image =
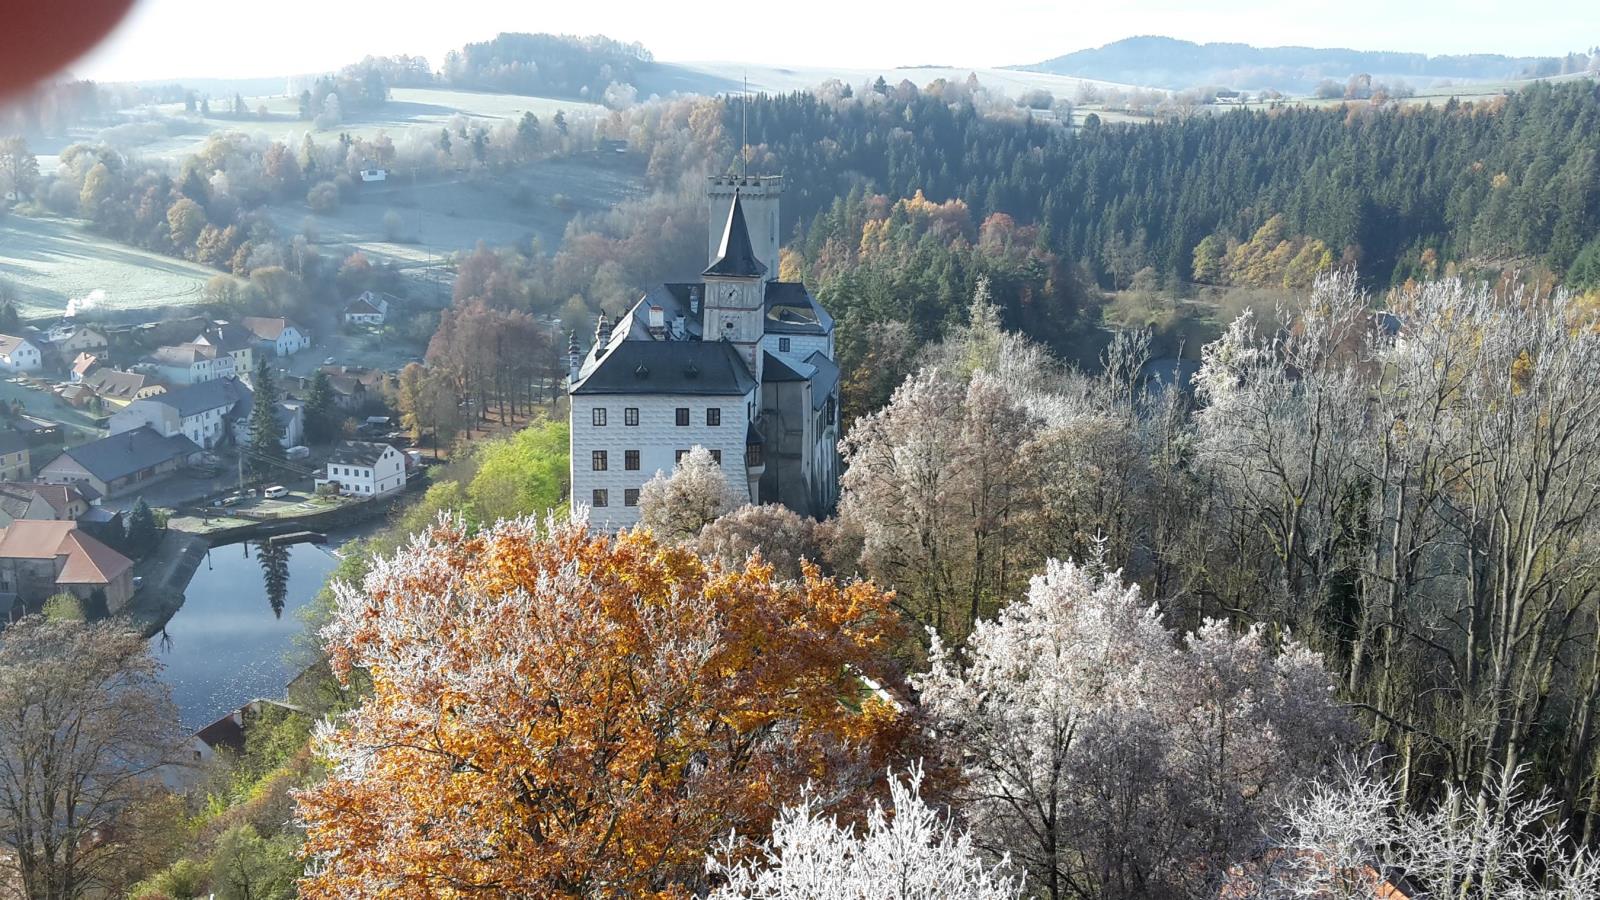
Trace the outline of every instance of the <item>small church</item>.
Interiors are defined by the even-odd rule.
[[[574,335],[568,347],[572,505],[587,505],[592,526],[612,531],[637,524],[640,488],[659,472],[668,473],[692,447],[705,447],[720,464],[735,495],[753,504],[778,503],[818,518],[832,512],[838,498],[839,387],[832,319],[802,283],[779,281],[779,204],[784,185],[782,176],[735,176],[710,177],[707,194],[709,214],[708,263],[698,281],[659,284],[614,323],[601,315],[592,346],[585,353]]]

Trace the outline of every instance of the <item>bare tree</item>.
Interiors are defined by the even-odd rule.
[[[162,794],[161,769],[177,761],[181,738],[174,709],[157,677],[157,665],[144,639],[109,624],[64,623],[29,617],[9,627],[0,650],[0,839],[24,893],[34,900],[69,900],[108,888],[134,835],[129,833],[141,806]]]

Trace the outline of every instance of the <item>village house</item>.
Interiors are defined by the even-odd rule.
[[[384,292],[367,290],[350,300],[342,310],[343,319],[346,324],[383,325],[390,308],[390,301],[397,299]]]
[[[263,349],[270,348],[275,356],[280,357],[290,356],[311,346],[310,334],[289,319],[278,317],[242,317],[239,323],[253,335]]]
[[[185,343],[178,345],[157,348],[144,362],[159,378],[172,385],[193,385],[224,378],[230,378],[236,376],[235,359],[228,352],[210,344]]]
[[[79,490],[69,485],[52,485],[30,482],[0,482],[0,525],[7,525],[17,519],[75,521],[87,517],[92,506]]]
[[[0,481],[12,481],[28,479],[32,474],[30,444],[25,434],[11,428],[0,429]]]
[[[183,434],[166,436],[147,426],[141,427],[67,449],[38,470],[38,480],[50,484],[64,484],[92,490],[94,496],[110,498],[138,490],[167,477],[200,454],[201,448]]]
[[[141,427],[150,427],[163,436],[184,435],[203,449],[214,449],[230,432],[232,413],[237,406],[251,394],[249,389],[235,377],[179,387],[151,397],[134,401],[112,415],[109,422],[110,431],[114,435]]]
[[[166,437],[182,433],[204,449],[213,449],[226,443],[230,438],[237,446],[248,442],[249,420],[254,402],[254,391],[241,379],[229,378],[177,388],[133,402],[111,416],[109,426],[113,435],[146,425]],[[304,403],[292,399],[278,402],[277,419],[282,432],[281,443],[286,448],[301,443],[304,432]]]
[[[275,416],[280,430],[280,443],[285,449],[302,444],[304,440],[304,402],[293,399],[279,401]],[[237,446],[247,446],[249,442],[249,428],[254,405],[254,395],[249,391],[226,417],[230,421],[233,439]]]
[[[834,360],[833,320],[802,283],[778,281],[778,202],[784,186],[781,176],[711,178],[707,194],[713,228],[708,237],[708,264],[699,282],[661,284],[649,291],[614,326],[601,316],[592,348],[582,353],[574,336],[569,346],[571,506],[588,508],[591,523],[611,530],[637,524],[639,489],[658,472],[668,472],[695,446],[705,447],[722,466],[734,495],[750,503],[780,502],[806,515],[825,516],[836,505],[839,476],[838,367]]]
[[[359,441],[340,441],[327,462],[325,477],[317,480],[317,485],[336,484],[340,494],[368,498],[385,495],[404,488],[407,479],[405,455],[389,444]]]
[[[37,343],[27,337],[0,334],[0,369],[16,372],[30,372],[39,370],[43,363],[43,356]]]
[[[81,530],[74,521],[18,519],[0,529],[0,592],[12,595],[26,607],[36,607],[57,593],[70,593],[84,601],[92,601],[96,592],[103,596],[108,612],[120,612],[132,597],[132,561]]]
[[[255,335],[244,326],[221,320],[213,322],[191,341],[191,343],[212,346],[227,353],[234,359],[234,372],[241,377],[253,371],[255,366],[255,352],[259,342]]]
[[[194,762],[202,764],[212,759],[218,751],[238,754],[245,750],[247,732],[266,715],[293,716],[310,719],[308,715],[302,708],[284,702],[265,699],[257,699],[229,712],[195,732],[191,739],[190,746]]]
[[[89,390],[105,404],[113,409],[119,409],[134,401],[163,393],[167,390],[153,375],[130,372],[107,368],[96,368],[83,378],[81,385]]]
[[[383,387],[390,375],[377,369],[347,366],[321,366],[320,371],[328,376],[335,406],[347,412],[354,412],[375,401],[381,401]],[[309,390],[310,380],[306,378],[303,390]]]
[[[48,339],[53,350],[63,365],[69,365],[81,354],[86,353],[101,357],[105,356],[109,348],[109,337],[99,329],[86,325],[66,324],[52,328],[48,333]]]
[[[69,379],[72,384],[81,384],[85,378],[100,367],[99,357],[92,353],[82,352],[76,356],[71,365]]]

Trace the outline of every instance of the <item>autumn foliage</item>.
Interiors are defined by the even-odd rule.
[[[884,660],[895,622],[887,596],[866,583],[839,584],[809,568],[799,581],[778,582],[760,558],[730,569],[637,532],[612,538],[574,525],[518,520],[474,534],[446,520],[374,569],[361,588],[343,587],[333,621],[324,631],[336,673],[368,672],[374,689],[370,700],[320,735],[331,770],[326,781],[296,797],[313,872],[301,887],[307,897],[674,896],[702,882],[707,850],[730,832],[763,835],[779,808],[800,798],[808,781],[819,796],[856,806],[889,765],[905,764],[900,751],[912,729],[894,699],[867,686],[900,684]]]

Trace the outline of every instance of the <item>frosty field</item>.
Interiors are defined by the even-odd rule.
[[[105,292],[104,305],[117,311],[191,304],[199,300],[206,282],[218,272],[200,265],[131,247],[90,233],[76,220],[50,218],[36,219],[12,214],[0,219],[0,278],[16,287],[22,316],[41,316],[63,311],[72,297],[81,298],[96,290]]]

